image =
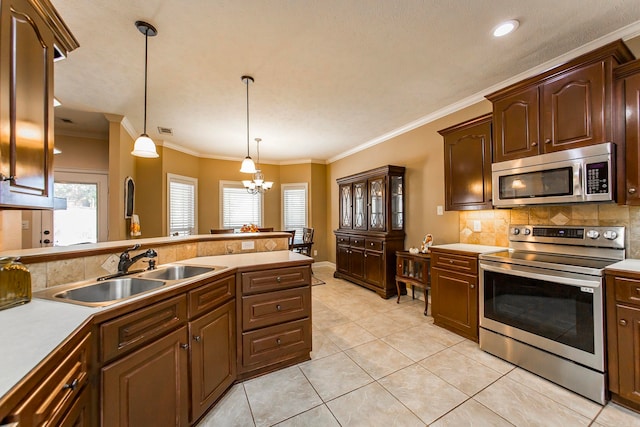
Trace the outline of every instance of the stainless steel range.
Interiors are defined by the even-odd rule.
[[[600,403],[606,403],[606,392],[604,317],[604,288],[603,271],[606,266],[624,259],[624,227],[513,225],[510,229],[510,250],[480,255],[480,348]]]

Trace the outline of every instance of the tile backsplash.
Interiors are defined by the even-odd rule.
[[[613,204],[581,204],[577,205],[544,206],[474,211],[459,211],[459,228],[460,242],[476,244],[504,246],[509,246],[508,233],[510,224],[551,225],[589,225],[600,226],[613,225],[626,227],[626,235],[625,239],[626,257],[640,259],[640,207],[624,206]]]

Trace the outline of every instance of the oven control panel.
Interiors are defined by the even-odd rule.
[[[624,249],[624,231],[625,227],[615,226],[556,226],[534,225],[511,225],[509,233],[509,241],[516,242],[548,243],[572,245],[602,247],[620,249]]]

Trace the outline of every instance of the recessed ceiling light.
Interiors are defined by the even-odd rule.
[[[518,28],[519,24],[519,20],[509,20],[499,24],[499,25],[494,28],[493,33],[493,37],[501,37],[510,33],[514,31]]]

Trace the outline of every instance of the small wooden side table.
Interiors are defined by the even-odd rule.
[[[412,254],[407,251],[396,251],[396,274],[395,278],[398,296],[397,303],[399,303],[401,294],[400,283],[408,284],[412,284],[412,298],[415,298],[415,286],[423,288],[424,291],[425,305],[424,315],[427,316],[428,306],[428,292],[431,286],[430,275],[430,253],[422,254],[424,253]]]

